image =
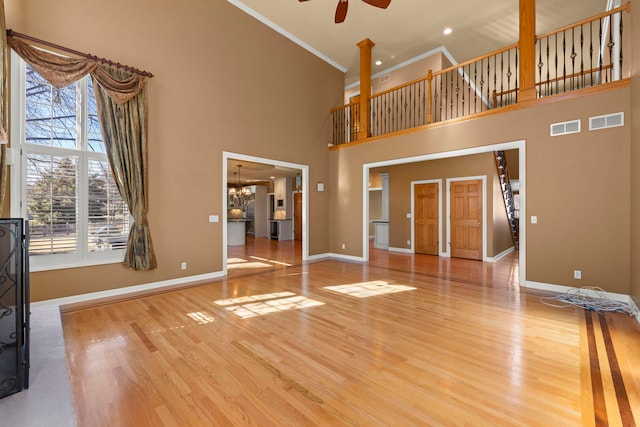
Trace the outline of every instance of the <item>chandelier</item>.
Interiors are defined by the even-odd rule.
[[[243,188],[241,184],[240,177],[240,172],[242,165],[237,164],[238,172],[233,174],[236,175],[236,186],[228,188],[228,195],[229,205],[232,207],[244,207],[251,195],[251,190],[248,188]]]

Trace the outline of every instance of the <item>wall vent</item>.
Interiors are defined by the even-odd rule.
[[[550,136],[557,136],[569,134],[574,133],[579,133],[581,130],[581,124],[580,120],[575,120],[571,121],[563,122],[559,123],[551,124],[550,129]]]
[[[624,113],[622,112],[612,114],[600,116],[590,117],[589,122],[589,130],[596,130],[614,127],[624,126]]]
[[[390,74],[386,74],[380,77],[379,78],[379,83],[383,83],[390,80],[391,75]]]

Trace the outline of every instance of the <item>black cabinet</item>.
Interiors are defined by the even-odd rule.
[[[0,398],[20,391],[28,386],[29,360],[29,280],[28,257],[28,223],[20,219],[0,219]]]

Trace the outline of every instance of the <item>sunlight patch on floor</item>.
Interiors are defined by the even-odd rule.
[[[243,262],[245,263],[240,263],[228,264],[228,267],[227,265],[228,270],[249,269],[259,268],[272,267],[272,265],[267,263],[259,262]]]
[[[274,299],[292,296],[296,295],[295,293],[287,291],[283,292],[271,293],[266,294],[250,295],[226,299],[216,300],[215,304],[224,306],[244,303],[249,302],[264,301],[262,300]]]
[[[261,302],[245,304],[237,306],[228,307],[225,309],[231,312],[242,318],[248,318],[260,316],[273,313],[325,305],[324,303],[301,296],[294,296],[287,298],[283,298]]]
[[[380,295],[400,292],[412,290],[416,290],[416,288],[404,285],[389,284],[387,281],[370,281],[369,282],[365,282],[350,284],[324,287],[324,289],[360,298],[365,298]]]
[[[292,265],[288,263],[283,262],[254,256],[250,256],[249,258],[256,261],[251,261],[243,258],[233,257],[227,258],[227,270],[250,269],[265,268],[274,267],[275,265],[279,265],[288,267]]]
[[[279,261],[253,256],[248,257],[256,260],[268,262],[268,263],[273,264],[281,265],[286,266],[292,266],[292,264],[287,263]]]
[[[211,323],[215,321],[214,317],[204,312],[198,311],[200,312],[195,312],[187,313],[187,316],[194,320],[200,324],[204,324]]]

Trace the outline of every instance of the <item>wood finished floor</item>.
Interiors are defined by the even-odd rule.
[[[517,286],[517,257],[512,255],[495,264],[373,251],[369,265],[331,261],[302,265],[296,241],[276,246],[266,239],[256,239],[244,247],[228,250],[237,265],[225,281],[63,314],[63,322],[74,403],[79,426],[305,426],[401,426],[478,425],[529,426],[633,425],[640,420],[640,324],[624,314],[597,315],[577,308],[557,309],[539,303],[540,293],[525,292]]]

